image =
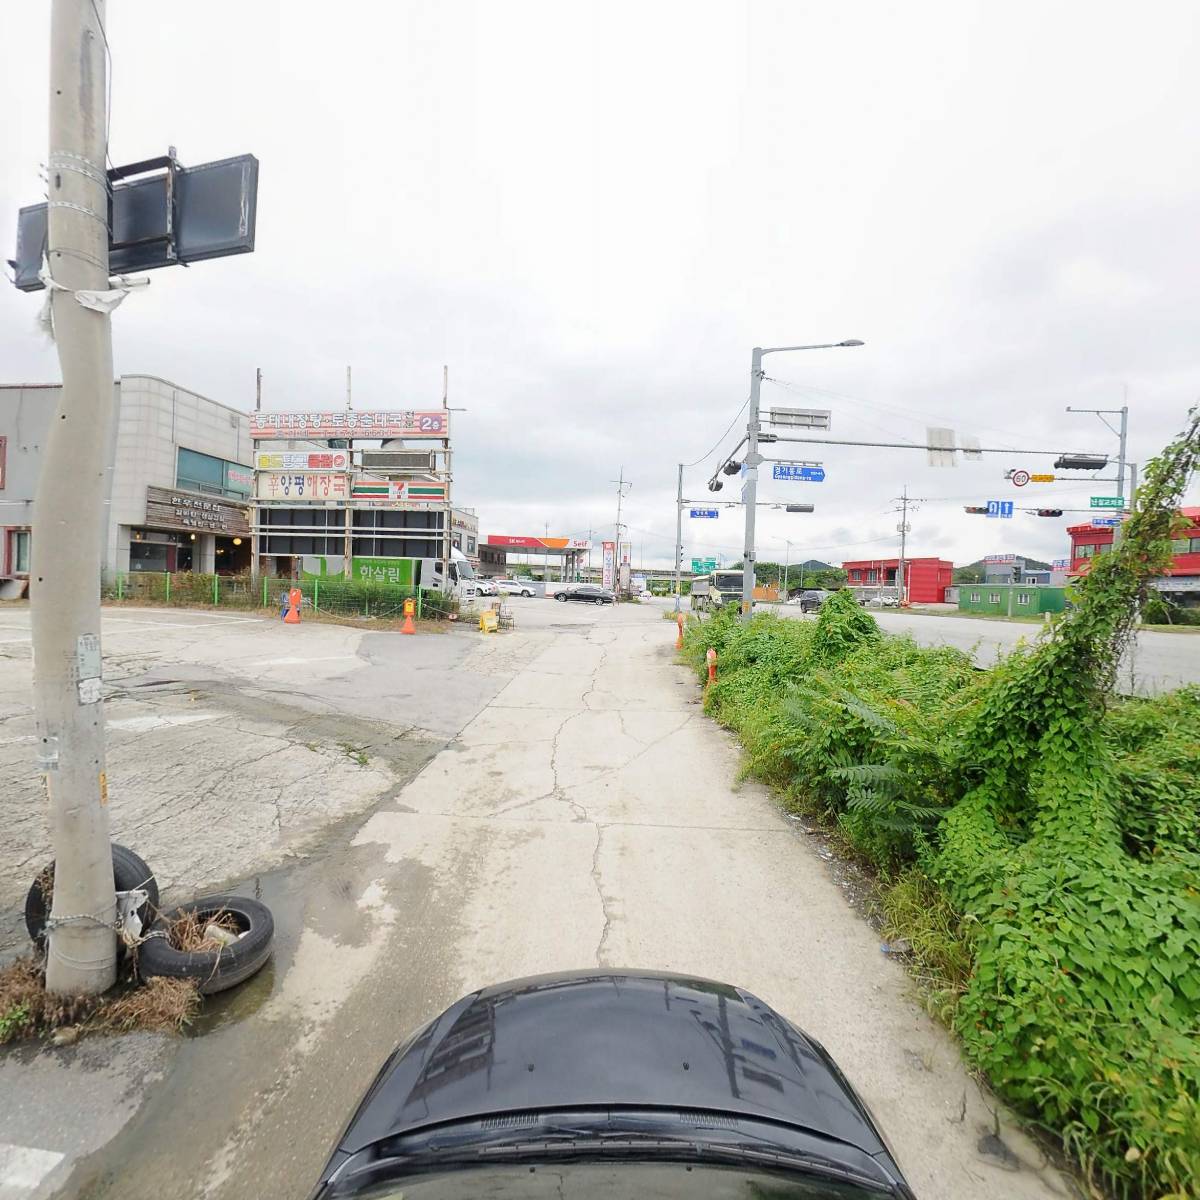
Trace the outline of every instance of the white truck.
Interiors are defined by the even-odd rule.
[[[472,565],[466,555],[457,548],[452,548],[448,580],[443,577],[440,560],[434,559],[416,559],[414,577],[418,586],[442,591],[452,596],[464,605],[473,603],[476,597],[475,576]]]

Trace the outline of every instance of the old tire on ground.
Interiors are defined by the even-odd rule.
[[[150,937],[139,947],[138,972],[143,979],[158,977],[192,979],[198,981],[201,994],[208,995],[220,992],[239,984],[257,972],[265,964],[273,949],[274,923],[270,910],[259,901],[235,895],[215,895],[200,898],[163,914]],[[188,913],[203,917],[226,913],[232,917],[241,935],[238,940],[217,950],[183,951],[176,949],[164,932],[177,918]]]
[[[159,893],[155,877],[146,863],[132,850],[114,843],[112,847],[114,882],[117,891],[127,891],[139,888],[147,890],[148,900],[138,911],[144,928],[148,928],[158,910]],[[26,897],[24,913],[26,927],[30,937],[39,949],[44,948],[46,920],[51,907],[54,870],[55,865],[52,861],[36,878]],[[49,896],[43,893],[43,880],[51,884]],[[118,940],[118,953],[123,952],[124,944]]]

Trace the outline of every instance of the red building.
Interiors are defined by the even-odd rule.
[[[1189,522],[1189,528],[1180,533],[1172,543],[1173,557],[1171,566],[1163,577],[1154,583],[1157,588],[1182,604],[1200,604],[1200,507],[1185,507],[1179,511]],[[1109,550],[1113,544],[1115,532],[1114,527],[1094,526],[1089,523],[1070,526],[1067,531],[1071,538],[1070,577],[1085,576],[1090,569],[1094,557]]]
[[[946,589],[953,583],[953,563],[937,558],[911,558],[905,560],[905,588],[907,603],[944,603]],[[849,588],[872,595],[880,590],[895,589],[899,561],[897,557],[883,560],[860,560],[843,562],[842,567],[847,572]]]

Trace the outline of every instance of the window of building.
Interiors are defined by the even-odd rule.
[[[1172,553],[1176,555],[1191,553],[1200,553],[1200,537],[1185,537],[1174,539],[1171,544]]]
[[[972,592],[970,598],[972,603],[979,603],[981,598],[981,593],[977,591]]]
[[[862,574],[861,569],[855,569],[850,572],[850,581],[857,583],[862,581]]]
[[[988,602],[991,604],[999,604],[1001,600],[1001,596],[999,592],[990,592],[988,598]]]
[[[1019,592],[1017,595],[1017,601],[1018,605],[1029,605],[1032,600],[1032,595],[1028,592]]]
[[[467,541],[467,551],[468,555],[473,555],[476,551],[476,539],[468,534],[466,541]]]
[[[12,573],[28,574],[29,569],[30,543],[30,532],[26,530],[11,530],[10,535],[9,558]]]
[[[871,568],[867,573],[867,583],[873,583],[877,582],[877,571]]]
[[[1074,553],[1074,557],[1084,559],[1093,557],[1099,547],[1092,544],[1082,544],[1075,547]]]
[[[214,456],[179,447],[177,457],[176,487],[201,493],[238,499],[249,497],[254,473],[249,469]]]

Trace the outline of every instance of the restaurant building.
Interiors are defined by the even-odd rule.
[[[1200,607],[1200,507],[1184,507],[1179,510],[1179,515],[1187,521],[1187,526],[1176,534],[1172,542],[1172,563],[1164,575],[1150,581],[1151,585],[1181,607]],[[1067,527],[1067,532],[1071,539],[1069,578],[1078,579],[1089,572],[1096,557],[1111,550],[1115,539],[1116,527],[1084,523]]]
[[[108,459],[112,464],[103,562],[106,575],[144,570],[234,574],[250,569],[249,499],[254,483],[248,414],[163,379],[146,375],[125,375],[114,383],[113,401],[118,413]],[[34,501],[42,467],[47,436],[60,398],[60,384],[0,385],[0,576],[8,595],[23,595],[28,582]],[[69,489],[70,479],[54,482]]]
[[[917,604],[945,602],[946,590],[953,582],[953,563],[937,558],[905,558],[904,587],[907,603]],[[841,564],[847,575],[847,587],[865,599],[875,595],[896,595],[899,558],[845,561]]]

